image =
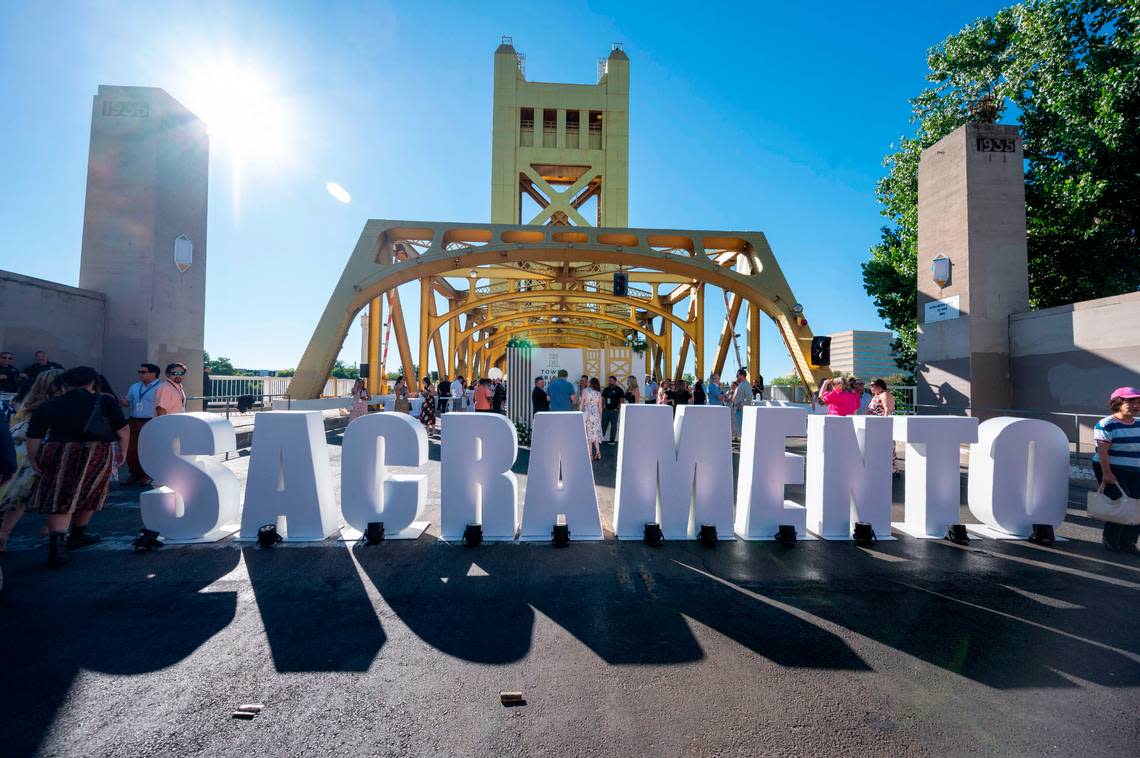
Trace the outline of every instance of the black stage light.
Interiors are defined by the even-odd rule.
[[[478,546],[483,540],[483,533],[481,524],[477,523],[468,523],[462,537],[462,543],[467,546]]]
[[[774,535],[777,542],[782,545],[789,546],[794,546],[797,541],[797,532],[794,525],[781,524],[778,528],[778,532]]]
[[[136,551],[148,551],[154,549],[160,548],[164,545],[158,538],[160,533],[158,531],[143,528],[135,539],[132,544]]]
[[[664,540],[663,532],[658,522],[647,522],[644,526],[644,542],[648,545],[655,547],[663,546]]]
[[[1055,540],[1055,534],[1052,526],[1047,524],[1033,524],[1031,535],[1028,539],[1031,542],[1045,546],[1050,546],[1054,544]]]
[[[257,537],[257,543],[262,548],[271,548],[284,539],[278,533],[275,524],[267,524],[258,528]]]
[[[570,541],[570,531],[568,525],[564,523],[556,523],[553,528],[552,533],[552,542],[555,547],[565,547],[569,545]]]
[[[951,524],[944,539],[956,544],[968,544],[970,540],[966,526],[963,524]]]
[[[715,547],[718,540],[717,531],[715,525],[707,524],[701,524],[699,532],[698,539],[701,544],[707,548]]]
[[[385,530],[383,522],[368,522],[363,537],[366,545],[374,546],[384,541],[385,537]]]
[[[873,527],[869,522],[856,522],[853,533],[853,538],[856,544],[862,546],[866,546],[876,544],[877,540]]]

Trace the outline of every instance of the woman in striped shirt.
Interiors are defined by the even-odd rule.
[[[1123,494],[1132,498],[1140,498],[1140,426],[1136,422],[1136,416],[1140,409],[1140,390],[1133,387],[1120,387],[1111,394],[1109,405],[1112,414],[1099,421],[1094,428],[1097,456],[1092,465],[1098,484],[1105,484],[1105,495],[1116,500]],[[1103,545],[1110,551],[1138,552],[1137,540],[1140,535],[1140,525],[1135,526],[1106,522],[1103,531]]]

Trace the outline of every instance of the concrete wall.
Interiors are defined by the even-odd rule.
[[[104,296],[99,293],[0,270],[0,349],[12,351],[15,355],[15,365],[20,368],[32,364],[35,350],[46,350],[49,359],[68,367],[85,364],[102,370],[102,362],[106,305]]]
[[[1115,387],[1140,384],[1140,292],[1136,292],[1013,315],[1010,319],[1011,360],[1015,407],[1077,413],[1104,413],[1108,396]]]

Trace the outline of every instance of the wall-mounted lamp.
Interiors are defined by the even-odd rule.
[[[939,255],[932,260],[932,279],[941,289],[949,284],[951,280],[952,266],[951,260],[943,255]]]

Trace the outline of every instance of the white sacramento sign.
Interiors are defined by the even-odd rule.
[[[613,523],[618,539],[642,539],[645,522],[659,522],[667,539],[695,539],[698,525],[713,524],[722,538],[769,539],[783,523],[826,539],[849,539],[854,521],[870,522],[881,540],[891,533],[893,440],[906,445],[905,519],[893,527],[916,537],[941,537],[960,517],[960,445],[969,444],[968,505],[983,526],[1005,535],[1027,536],[1034,524],[1060,525],[1066,514],[1069,452],[1066,434],[1048,422],[1033,419],[932,416],[904,417],[846,417],[810,415],[799,407],[745,407],[738,479],[733,478],[730,409],[712,406],[669,407],[643,404],[622,406]],[[318,411],[272,411],[256,415],[247,482],[243,493],[235,474],[214,456],[235,450],[235,429],[224,418],[200,412],[154,418],[142,431],[139,456],[144,467],[162,486],[141,494],[142,521],[170,541],[211,541],[240,530],[239,539],[255,538],[258,526],[276,522],[288,540],[324,540],[339,533],[341,519],[357,531],[382,520],[389,535],[419,536],[430,484],[426,473],[393,472],[390,467],[424,467],[428,460],[428,437],[420,421],[402,413],[382,412],[352,420],[343,436],[339,504],[335,495],[322,416]],[[443,540],[458,539],[468,523],[480,523],[487,540],[548,540],[557,517],[564,516],[575,540],[601,540],[603,533],[582,416],[574,411],[535,414],[524,498],[512,470],[519,447],[514,426],[498,414],[454,413],[442,415],[440,531]],[[784,485],[806,483],[804,504],[786,500]],[[786,452],[787,438],[807,436],[806,456]]]

